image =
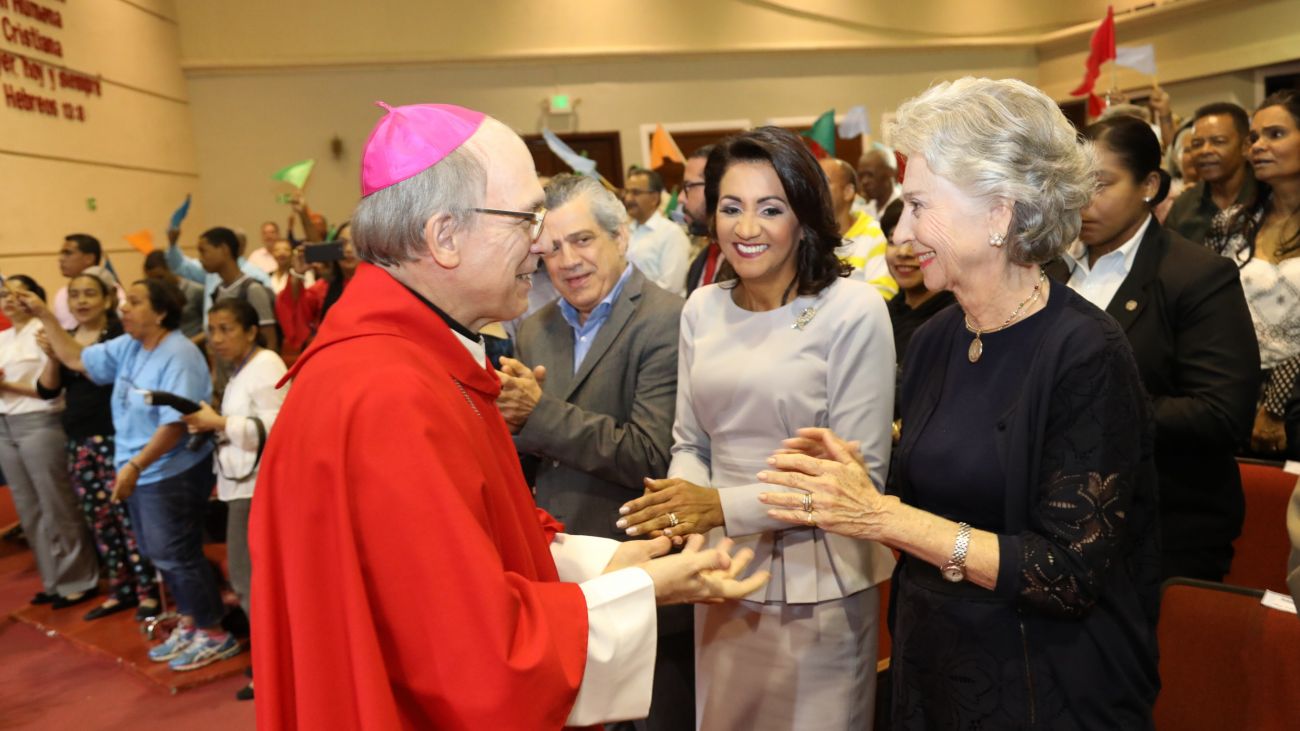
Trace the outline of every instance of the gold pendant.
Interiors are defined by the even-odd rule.
[[[968,358],[971,363],[974,363],[978,361],[982,355],[983,350],[983,346],[979,336],[977,335],[968,348]]]

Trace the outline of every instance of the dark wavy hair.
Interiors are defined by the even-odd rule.
[[[1262,181],[1257,181],[1254,199],[1240,208],[1227,223],[1227,232],[1229,236],[1240,233],[1249,241],[1253,257],[1257,227],[1264,217],[1259,214],[1261,209],[1272,204],[1272,186]],[[1255,111],[1258,112],[1271,107],[1282,107],[1290,116],[1295,125],[1300,129],[1300,92],[1288,89],[1277,92],[1267,97]],[[1300,224],[1290,236],[1280,242],[1275,255],[1279,258],[1290,254],[1300,248]]]
[[[1090,125],[1085,132],[1085,138],[1102,144],[1112,152],[1136,182],[1141,183],[1153,172],[1159,175],[1158,191],[1147,204],[1151,208],[1157,206],[1168,196],[1171,183],[1171,175],[1161,168],[1161,149],[1159,141],[1148,123],[1138,118],[1125,115],[1118,115]]]
[[[719,143],[709,156],[705,171],[705,191],[710,237],[717,240],[716,211],[720,196],[720,182],[725,172],[736,163],[764,162],[772,165],[801,229],[795,255],[796,276],[782,297],[787,302],[793,293],[800,296],[818,294],[837,279],[848,275],[852,269],[835,255],[835,251],[843,242],[835,220],[826,177],[818,162],[798,135],[779,127],[765,126],[726,138]],[[736,277],[729,267],[718,277],[730,280]]]
[[[150,306],[154,311],[163,314],[162,327],[167,330],[174,330],[179,327],[185,302],[185,298],[177,285],[170,281],[153,278],[139,279],[133,283],[146,287]]]

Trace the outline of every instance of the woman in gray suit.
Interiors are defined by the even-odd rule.
[[[894,347],[885,303],[872,286],[848,279],[833,250],[840,244],[824,177],[817,162],[797,135],[769,126],[723,140],[709,157],[705,177],[712,232],[734,273],[732,280],[696,289],[685,306],[681,324],[677,408],[669,479],[649,482],[646,495],[623,506],[620,526],[634,536],[706,533],[714,542],[725,535],[754,550],[756,568],[773,572],[770,584],[739,602],[696,609],[697,727],[709,729],[869,729],[874,705],[879,599],[877,585],[888,578],[894,562],[884,546],[829,534],[812,526],[794,527],[768,516],[757,495],[767,488],[754,479],[769,454],[804,424],[827,426],[859,442],[873,464],[872,479],[882,486],[888,461],[893,400]]]

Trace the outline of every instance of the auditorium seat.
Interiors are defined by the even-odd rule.
[[[1155,707],[1156,728],[1184,731],[1234,729],[1260,731],[1300,728],[1300,618],[1259,604],[1263,591],[1187,579],[1172,579],[1164,587],[1159,625],[1160,673],[1163,686]]]
[[[1245,502],[1245,518],[1241,535],[1234,543],[1234,557],[1230,571],[1224,579],[1225,584],[1286,592],[1285,577],[1290,545],[1285,522],[1287,505],[1298,478],[1270,465],[1239,461]]]

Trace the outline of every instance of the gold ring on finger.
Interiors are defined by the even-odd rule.
[[[805,512],[810,513],[813,511],[813,499],[811,494],[804,494],[802,497],[802,508]]]
[[[814,512],[810,510],[806,514],[807,521],[809,526],[816,527],[817,524]]]
[[[667,515],[669,522],[669,527],[674,527],[678,526],[680,521],[674,512],[669,512]]]

